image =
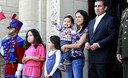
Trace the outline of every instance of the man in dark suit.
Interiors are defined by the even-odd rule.
[[[114,60],[114,55],[116,51],[116,46],[118,35],[118,26],[115,19],[112,17],[106,14],[107,6],[105,1],[103,0],[96,0],[94,6],[95,13],[96,15],[95,19],[91,20],[88,25],[88,34],[85,46],[86,50],[87,48],[89,52],[88,55],[89,69],[88,74],[89,72],[88,76],[90,76],[87,78],[111,78],[111,74],[112,64]]]
[[[127,0],[127,4],[126,9],[122,12],[122,16],[121,21],[120,28],[118,41],[117,56],[116,56],[118,61],[121,63],[122,63],[123,69],[123,78],[128,78],[128,0]]]

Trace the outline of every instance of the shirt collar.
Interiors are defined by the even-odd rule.
[[[102,19],[102,18],[106,13],[101,14],[103,15],[97,16],[96,15],[96,19],[100,19],[98,20]]]

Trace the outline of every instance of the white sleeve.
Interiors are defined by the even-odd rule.
[[[3,45],[2,47],[0,42],[0,51],[1,55],[5,55],[4,54]]]
[[[44,75],[46,78],[47,73],[46,68],[47,57],[46,59],[44,69]]]
[[[71,33],[72,35],[76,34],[76,30],[72,30]]]
[[[59,30],[59,32],[62,28],[62,26],[58,24],[56,26],[55,24],[55,29]]]
[[[55,63],[52,70],[49,75],[53,76],[52,75],[54,74],[58,67],[60,63],[61,57],[61,51],[59,50],[57,50],[56,55]]]

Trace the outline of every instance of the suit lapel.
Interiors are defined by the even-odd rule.
[[[94,25],[95,23],[95,19],[94,19],[91,24],[90,31],[91,31],[90,34],[91,34],[90,37],[92,38],[94,33],[93,32]]]
[[[91,31],[93,32],[93,36],[91,37],[95,37],[94,36],[98,31],[100,28],[104,26],[105,25],[103,25],[105,21],[105,16],[107,15],[103,16],[103,17],[100,21],[97,27],[96,28],[95,32]],[[94,27],[94,26],[93,25],[93,27]]]

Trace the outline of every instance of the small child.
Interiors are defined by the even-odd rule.
[[[75,34],[76,34],[76,30],[72,30],[74,29],[72,28],[74,24],[74,20],[72,16],[68,15],[69,16],[65,16],[63,22],[63,26],[59,25],[54,21],[52,21],[52,25],[55,25],[55,28],[60,31],[60,36],[61,40],[60,45],[62,46],[66,44],[71,44],[72,35]],[[59,69],[63,71],[65,71],[64,65],[68,65],[71,64],[70,59],[71,54],[70,50],[66,50],[66,52],[63,52],[62,57],[60,64],[58,68]]]
[[[49,50],[50,50],[46,59],[45,66],[45,75],[44,73],[45,77],[46,78],[61,78],[61,71],[56,68],[60,65],[59,64],[61,59],[60,43],[60,38],[59,37],[54,35],[55,36],[51,36],[49,42],[48,40],[48,44]]]
[[[23,77],[21,78],[41,78],[42,71],[42,67],[46,57],[46,52],[44,43],[43,43],[39,33],[36,29],[32,29],[28,30],[28,31],[26,35],[26,40],[24,46],[24,47],[26,50],[23,58],[22,61],[24,63],[23,74],[22,72]]]

